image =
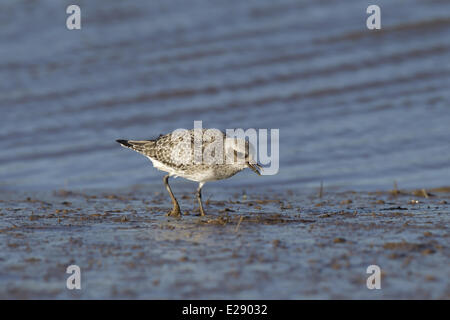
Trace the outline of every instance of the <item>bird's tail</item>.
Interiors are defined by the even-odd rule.
[[[155,141],[149,140],[140,140],[142,141],[136,140],[124,140],[120,139],[116,141],[123,146],[131,149],[138,152],[142,153],[146,155],[150,155],[149,154],[153,148]]]

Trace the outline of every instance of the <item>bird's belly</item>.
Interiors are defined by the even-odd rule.
[[[148,157],[151,160],[154,167],[159,170],[164,171],[168,173],[172,176],[173,175],[177,176],[177,171],[175,168],[168,166],[161,162],[152,158]]]
[[[184,169],[179,169],[171,167],[157,160],[153,159],[149,157],[152,162],[154,167],[162,171],[169,173],[169,175],[177,177],[182,177],[189,180],[198,182],[202,182],[220,180],[228,178],[234,175],[241,170],[225,166],[207,167],[202,165],[189,167]]]
[[[184,175],[179,175],[185,178],[193,181],[202,182],[219,180],[226,179],[234,175],[240,171],[233,168],[216,167],[206,168],[203,167],[199,170],[194,169],[185,171]]]

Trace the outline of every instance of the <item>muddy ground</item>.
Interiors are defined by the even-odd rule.
[[[2,193],[0,204],[0,299],[53,299],[98,299],[111,298],[140,299],[325,299],[333,298],[394,299],[450,299],[449,237],[450,188],[424,190],[365,192],[334,190],[282,191],[205,188],[204,195],[206,217],[199,217],[192,188],[174,188],[184,214],[180,220],[165,216],[171,202],[161,186],[138,186],[127,190],[95,190],[87,192],[60,190],[54,192]],[[366,268],[374,263],[382,269],[381,290],[369,290],[366,286]],[[67,290],[66,285],[66,268],[73,263],[81,268],[81,290]]]

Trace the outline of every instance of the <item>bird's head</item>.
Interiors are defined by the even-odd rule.
[[[255,159],[256,157],[256,151],[253,145],[249,142],[244,139],[238,138],[231,138],[227,137],[225,141],[225,149],[227,160],[227,162],[231,160],[233,164],[240,167],[241,169],[250,168],[254,172],[260,176],[262,169]]]

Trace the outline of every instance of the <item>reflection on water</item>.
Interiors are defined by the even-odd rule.
[[[363,1],[272,1],[268,0],[232,1],[116,1],[79,1],[82,12],[82,31],[68,31],[65,26],[65,3],[50,1],[5,1],[0,4],[0,185],[0,189],[119,187],[159,180],[161,176],[144,157],[121,149],[114,140],[118,138],[146,139],[179,128],[193,128],[193,120],[203,120],[204,127],[229,128],[280,128],[280,170],[278,175],[256,179],[251,172],[240,174],[224,183],[230,185],[259,185],[268,183],[301,188],[320,184],[369,189],[391,187],[395,179],[401,187],[423,187],[444,185],[449,183],[450,89],[450,3],[443,1],[378,1],[382,11],[382,31],[368,31],[365,24],[367,2]]]

